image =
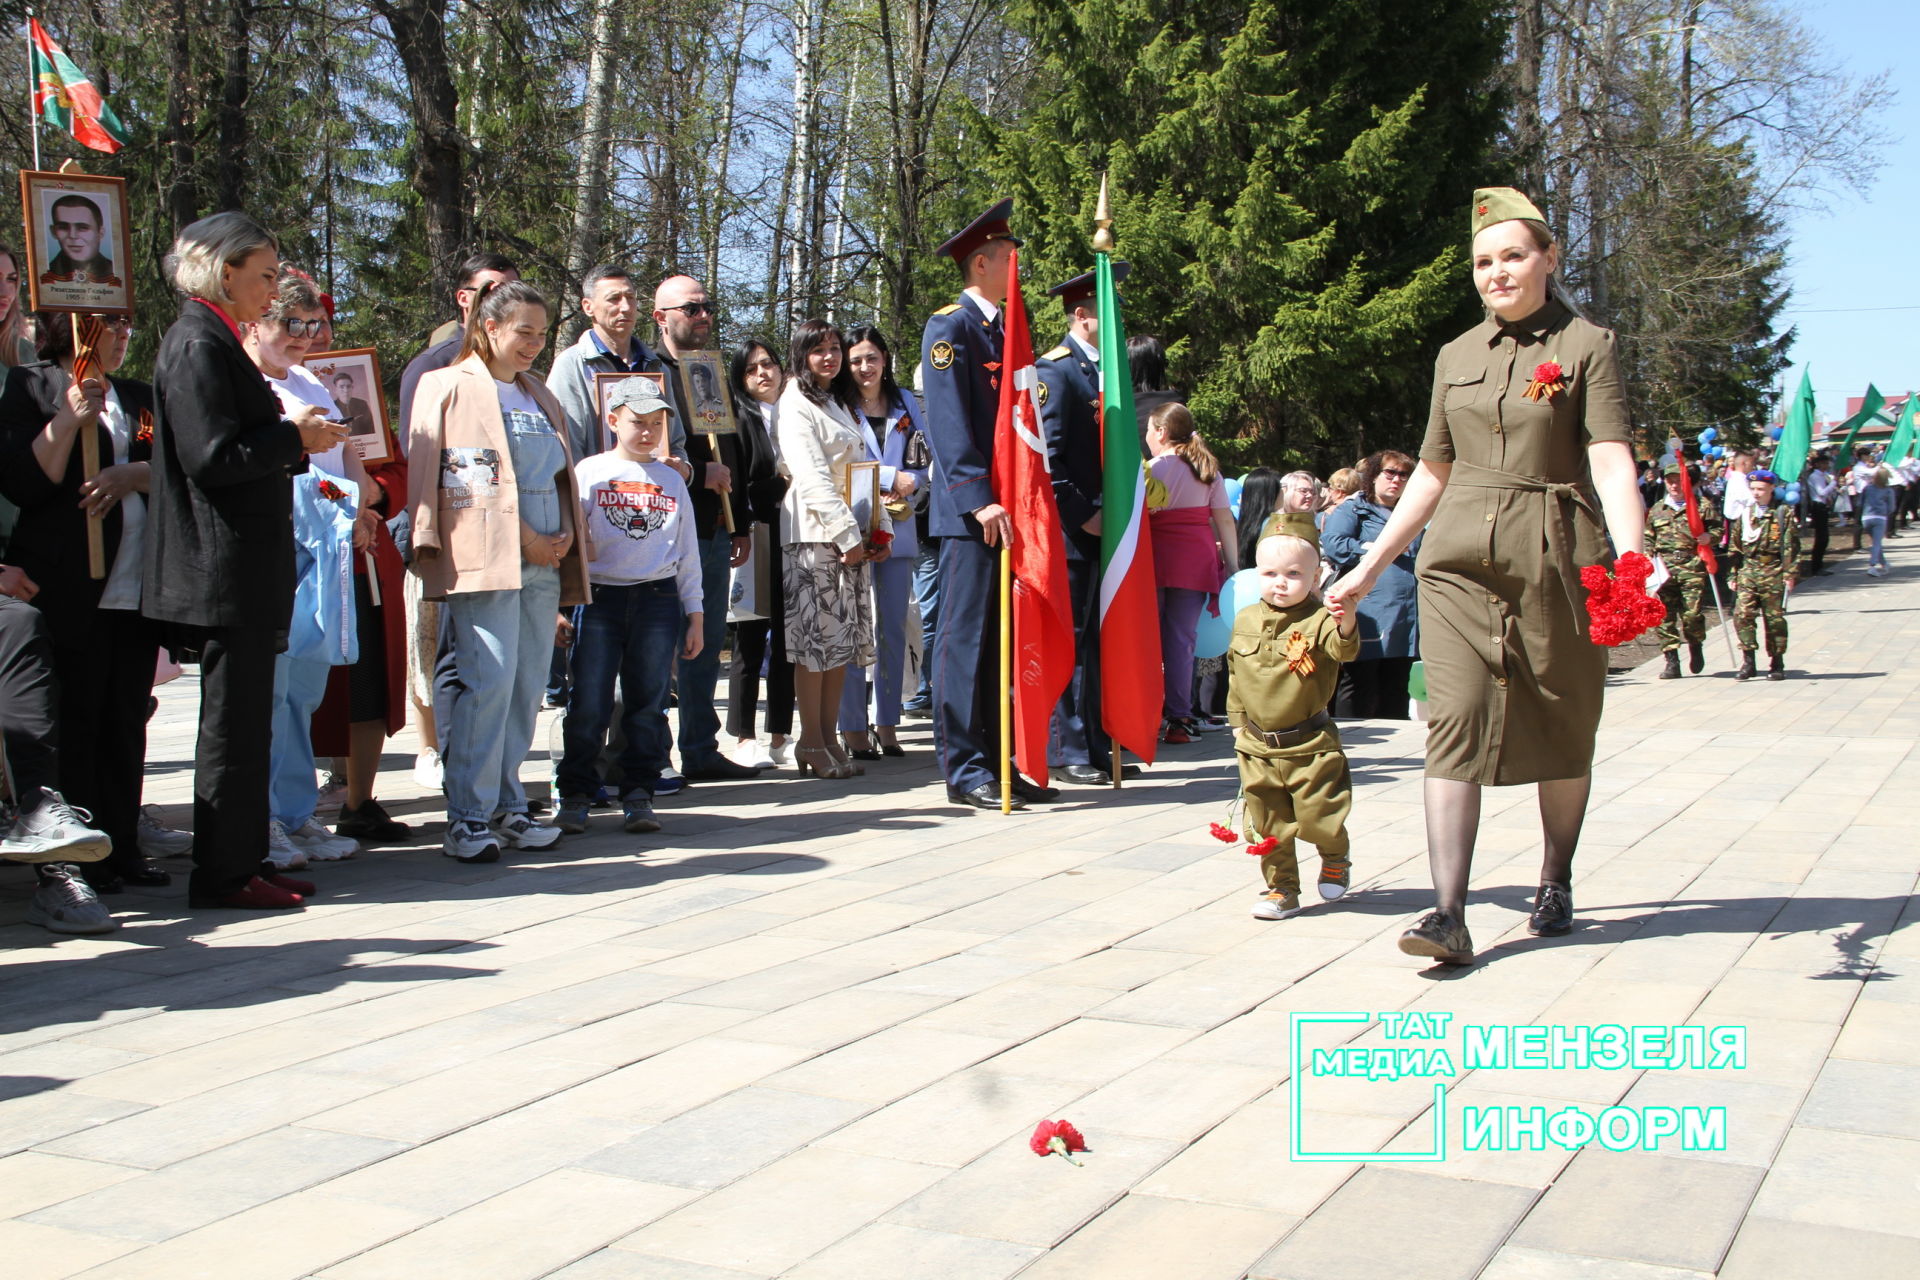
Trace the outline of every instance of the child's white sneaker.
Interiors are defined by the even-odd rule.
[[[1253,918],[1265,920],[1282,920],[1302,911],[1298,893],[1288,893],[1270,892],[1261,896],[1252,912]]]
[[[1323,863],[1320,873],[1317,886],[1321,900],[1330,902],[1341,898],[1348,890],[1350,883],[1350,863],[1331,865]]]

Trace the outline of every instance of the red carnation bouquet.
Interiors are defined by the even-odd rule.
[[[1238,843],[1242,838],[1237,828],[1244,820],[1245,794],[1237,794],[1228,806],[1227,823],[1213,822],[1209,824],[1208,833],[1212,838],[1227,844]],[[1256,857],[1263,857],[1275,850],[1279,844],[1278,838],[1268,837],[1255,841],[1250,840],[1246,846],[1246,853]]]
[[[1617,646],[1629,642],[1660,623],[1666,616],[1665,606],[1645,589],[1653,570],[1652,562],[1644,555],[1630,552],[1617,558],[1611,572],[1604,566],[1590,565],[1581,570],[1581,581],[1588,591],[1586,606],[1590,624],[1590,638],[1596,645]]]
[[[893,540],[893,534],[886,530],[875,530],[866,537],[864,547],[866,553],[870,556],[889,546]]]

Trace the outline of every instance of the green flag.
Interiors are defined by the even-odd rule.
[[[1909,392],[1889,445],[1885,461],[1891,465],[1898,465],[1914,452],[1916,417],[1916,396]]]
[[[1874,419],[1886,400],[1870,382],[1864,397],[1861,409],[1836,428],[1833,434],[1845,433],[1835,463],[1835,470],[1839,471],[1850,465],[1854,441],[1863,426]]]
[[[1785,483],[1793,483],[1799,479],[1811,447],[1812,431],[1817,415],[1809,368],[1803,374],[1799,388],[1786,414],[1781,438],[1775,451],[1773,469]]]

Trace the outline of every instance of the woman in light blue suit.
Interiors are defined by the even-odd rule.
[[[839,725],[847,751],[855,758],[869,760],[904,754],[897,737],[907,642],[907,605],[918,550],[915,523],[909,514],[924,505],[930,459],[917,398],[895,382],[890,349],[880,331],[870,326],[857,326],[848,332],[848,364],[860,396],[861,423],[867,435],[867,460],[881,463],[880,482],[892,522],[891,558],[873,566],[877,644],[876,664],[872,669],[850,668],[840,704]]]

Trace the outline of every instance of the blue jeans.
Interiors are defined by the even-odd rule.
[[[449,821],[486,822],[499,813],[525,813],[527,804],[517,773],[529,750],[550,661],[561,586],[556,569],[522,564],[522,588],[452,594],[445,603],[464,692],[454,703],[444,767]]]
[[[875,691],[874,724],[896,726],[900,723],[901,690],[906,654],[906,607],[912,578],[917,571],[916,562],[891,558],[872,567],[875,599],[876,659],[871,686]],[[868,728],[868,693],[870,685],[866,669],[848,666],[838,716],[838,725],[842,732],[865,732]]]
[[[930,702],[932,695],[931,677],[939,599],[939,541],[931,537],[921,538],[914,566],[911,585],[913,598],[919,605],[922,635],[922,657],[917,686],[913,696],[916,701]]]
[[[720,724],[715,702],[721,651],[724,644],[729,591],[731,536],[722,526],[700,545],[704,603],[704,635],[702,653],[691,661],[679,661],[677,680],[680,755],[682,770],[703,768],[718,758],[717,740]]]
[[[272,734],[270,754],[270,813],[290,830],[297,829],[314,816],[318,797],[311,729],[312,716],[322,702],[332,667],[327,664],[296,659],[283,652],[275,656],[272,704]]]
[[[623,798],[637,792],[651,796],[669,757],[670,741],[665,708],[673,659],[682,635],[683,615],[674,579],[630,585],[594,585],[592,602],[581,612],[573,653],[573,691],[563,727],[564,753],[556,777],[561,797],[594,796],[602,784],[598,761],[612,719],[616,678],[623,703],[619,791]]]
[[[1883,516],[1864,517],[1862,522],[1871,538],[1870,567],[1886,567],[1886,562],[1882,543],[1888,527],[1888,520]]]

